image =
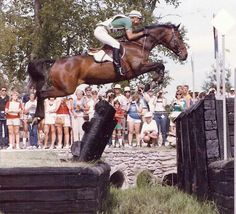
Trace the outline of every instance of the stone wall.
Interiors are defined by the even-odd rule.
[[[206,144],[207,156],[208,160],[214,160],[220,158],[220,149],[218,131],[217,121],[216,112],[216,103],[214,97],[215,96],[207,96],[204,101],[204,111],[205,131],[205,136]]]
[[[112,176],[116,173],[123,181],[121,185],[122,188],[127,188],[136,184],[136,179],[138,174],[144,170],[148,170],[152,173],[155,178],[161,182],[166,176],[173,173],[176,174],[176,150],[168,148],[161,147],[149,148],[144,147],[142,148],[121,148],[123,149],[115,148],[110,148],[104,151],[103,156],[104,161],[111,166],[111,171],[110,175]]]
[[[215,201],[220,212],[220,213],[225,214],[233,214],[234,212],[234,162],[235,161],[232,160],[228,161],[216,161],[209,164],[209,198]]]

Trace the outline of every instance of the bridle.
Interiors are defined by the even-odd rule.
[[[169,44],[174,47],[175,50],[179,52],[178,49],[178,45],[177,41],[178,41],[177,37],[175,33],[175,29],[173,27],[171,30],[171,34],[172,34],[170,39],[168,43]]]

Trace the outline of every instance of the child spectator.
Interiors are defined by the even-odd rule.
[[[115,142],[117,138],[118,142],[118,146],[121,147],[122,145],[122,134],[123,130],[122,125],[122,119],[124,119],[124,112],[121,107],[120,102],[117,100],[115,100],[114,103],[114,107],[116,111],[115,116],[116,121],[117,119],[117,124],[113,132],[112,137],[112,146],[115,147],[116,147],[116,146]]]

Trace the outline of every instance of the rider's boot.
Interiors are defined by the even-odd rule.
[[[124,75],[123,71],[122,70],[121,64],[120,53],[120,49],[114,48],[113,49],[113,62],[115,70],[119,75]]]

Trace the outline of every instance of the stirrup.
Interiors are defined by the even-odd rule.
[[[122,76],[126,75],[125,74],[123,71],[122,67],[115,67],[115,71]]]

